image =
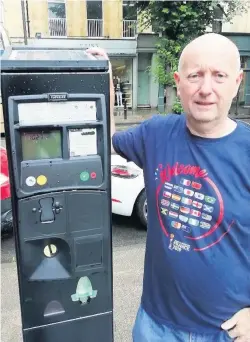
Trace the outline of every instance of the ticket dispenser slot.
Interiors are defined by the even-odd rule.
[[[15,229],[23,336],[24,342],[67,342],[72,339],[79,342],[113,342],[112,264],[111,237],[111,195],[109,117],[109,86],[108,63],[103,61],[90,61],[85,57],[86,66],[78,57],[84,54],[79,51],[76,59],[72,61],[73,49],[67,62],[61,60],[58,65],[47,58],[51,51],[37,50],[46,59],[39,63],[34,56],[33,60],[17,63],[13,71],[9,61],[4,63],[1,77],[7,145],[11,175],[14,228]],[[24,68],[30,68],[26,73]]]

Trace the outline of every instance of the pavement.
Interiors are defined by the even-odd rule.
[[[157,114],[162,115],[166,115],[166,113],[164,114],[159,113],[159,112],[156,108],[154,109],[148,108],[150,109],[138,109],[134,111],[130,110],[127,111],[127,115],[124,115],[124,111],[122,108],[118,110],[115,110],[114,114],[116,126],[118,130],[126,128],[130,126],[136,125],[149,118]],[[233,109],[229,115],[230,118],[234,118],[245,121],[250,121],[250,108],[244,108],[244,112],[242,109],[236,116]]]
[[[142,287],[143,268],[146,236],[146,232],[135,219],[119,217],[114,215],[113,218],[113,277],[114,299],[114,342],[132,342],[131,334],[138,307],[139,306]],[[13,238],[2,241],[1,256],[1,342],[22,342],[20,310],[15,255]]]

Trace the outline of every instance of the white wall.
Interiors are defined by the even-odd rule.
[[[222,27],[222,31],[225,32],[245,33],[250,33],[250,10],[249,8],[248,12],[240,15],[235,16],[232,21],[232,24],[228,23],[223,23]]]
[[[231,21],[231,23],[227,22],[223,23],[222,26],[222,32],[232,33],[230,32],[237,33],[250,33],[250,8],[247,13],[240,14],[234,17]],[[212,32],[212,27],[207,27],[206,32]]]

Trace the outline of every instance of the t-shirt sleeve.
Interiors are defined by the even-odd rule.
[[[124,158],[128,161],[132,161],[142,169],[145,162],[145,138],[147,135],[148,127],[151,119],[149,119],[144,121],[140,124],[135,127],[132,127],[124,131],[119,131],[114,134],[112,138],[112,142],[115,152]]]

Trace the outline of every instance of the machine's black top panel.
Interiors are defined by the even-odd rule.
[[[2,72],[9,71],[47,71],[63,70],[92,71],[108,71],[109,65],[107,60],[99,58],[90,57],[84,50],[76,49],[45,49],[29,47],[25,48],[14,48],[5,51],[1,58],[1,68]]]

